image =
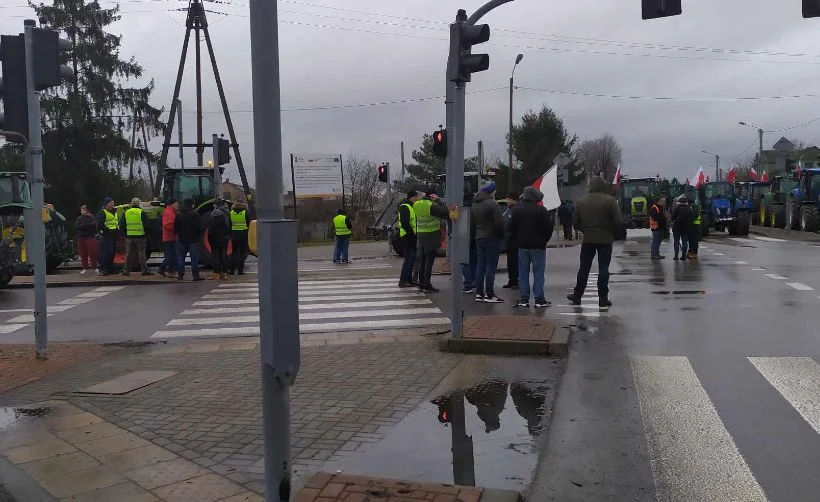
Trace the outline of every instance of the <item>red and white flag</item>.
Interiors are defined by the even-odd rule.
[[[701,187],[707,180],[706,176],[703,170],[702,166],[701,166],[694,177],[694,187],[697,188],[701,188]]]
[[[617,169],[614,176],[612,184],[618,186],[620,183],[622,177],[622,173],[620,163],[619,163],[617,167]]]
[[[802,161],[798,161],[797,166],[796,173],[799,180],[802,176]]]
[[[757,172],[754,167],[751,167],[749,171],[749,176],[751,180],[755,181],[759,181],[759,175]]]
[[[734,183],[736,180],[736,170],[735,165],[732,165],[727,175],[727,181],[730,183]]]
[[[536,179],[532,186],[542,192],[545,198],[539,204],[549,210],[557,209],[561,204],[560,195],[558,189],[557,165],[553,165],[545,174]]]
[[[769,176],[767,171],[764,171],[760,179],[761,182],[768,182],[769,180]]]

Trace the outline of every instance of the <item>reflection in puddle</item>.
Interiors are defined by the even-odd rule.
[[[54,409],[50,407],[39,407],[37,408],[0,408],[0,430],[4,429],[22,422],[44,417],[51,413]]]
[[[480,486],[503,489],[523,490],[531,477],[537,462],[534,438],[541,434],[549,385],[540,382],[491,379],[469,388],[444,394],[422,405],[409,415],[380,442],[367,452],[323,466],[323,470],[340,470],[351,473],[365,473],[382,477],[416,481],[450,483],[465,486]]]

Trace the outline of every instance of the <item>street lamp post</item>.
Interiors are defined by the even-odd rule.
[[[519,54],[516,58],[512,71],[510,79],[510,91],[509,114],[508,150],[509,157],[508,172],[508,190],[512,192],[513,186],[513,148],[512,144],[513,122],[513,106],[514,84],[514,73],[517,66],[523,59],[523,54]]]
[[[737,124],[757,129],[759,137],[759,145],[758,168],[759,172],[762,176],[763,168],[763,136],[764,130],[757,126],[741,121]]]
[[[720,181],[720,172],[719,168],[720,156],[717,154],[704,150],[702,150],[702,154],[703,153],[716,156],[715,157],[716,169],[715,181]]]

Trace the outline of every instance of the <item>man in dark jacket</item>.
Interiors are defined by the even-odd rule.
[[[552,304],[546,300],[544,289],[545,284],[546,248],[554,230],[554,223],[552,215],[542,206],[538,204],[544,197],[543,193],[531,186],[524,189],[520,203],[513,209],[510,225],[510,237],[518,249],[520,270],[518,282],[521,295],[516,307],[529,307],[530,287],[529,277],[531,268],[533,275],[533,285],[534,307],[539,308],[546,308]]]
[[[572,240],[572,216],[573,212],[571,202],[567,201],[563,201],[557,211],[559,221],[563,229],[564,240]]]
[[[413,205],[419,198],[419,194],[414,190],[409,190],[406,195],[406,200],[398,207],[397,224],[404,255],[399,284],[403,288],[418,286],[412,279],[413,266],[416,260],[416,249],[417,245],[416,230],[416,219]]]
[[[692,210],[685,195],[680,195],[676,200],[671,214],[673,239],[674,260],[687,260],[687,255],[689,238],[688,237],[688,232],[693,220]]]
[[[198,244],[203,232],[200,216],[194,208],[194,201],[190,199],[184,199],[182,210],[176,217],[174,223],[174,230],[177,236],[179,247],[177,255],[178,259],[178,265],[177,269],[178,273],[177,280],[184,280],[185,262],[186,256],[190,254],[191,268],[194,282],[203,280],[199,273],[199,263]]]
[[[500,250],[501,240],[504,234],[502,212],[499,205],[495,200],[496,185],[492,182],[482,181],[474,202],[471,207],[471,225],[475,226],[477,254],[476,291],[476,302],[495,303],[503,303],[503,299],[496,296],[494,292],[494,285]]]
[[[217,200],[214,204],[214,208],[211,214],[211,219],[207,229],[208,233],[208,242],[211,248],[211,252],[214,272],[208,279],[215,280],[219,279],[224,280],[228,278],[228,264],[227,249],[230,238],[231,228],[231,221],[225,203],[221,200]]]
[[[649,223],[652,234],[651,245],[650,249],[651,253],[651,260],[663,259],[666,257],[660,254],[660,247],[664,236],[666,232],[666,228],[667,221],[665,208],[666,204],[666,199],[661,196],[651,207],[649,213]]]
[[[609,266],[611,262],[613,241],[624,237],[622,217],[616,199],[610,195],[610,186],[603,178],[596,176],[590,180],[590,193],[577,201],[573,215],[573,226],[583,233],[579,268],[576,285],[573,293],[567,297],[572,304],[580,305],[586,288],[593,260],[597,253],[599,266],[598,286],[599,307],[608,308],[613,304],[609,299]]]
[[[511,237],[510,233],[511,229],[511,220],[514,208],[519,201],[520,193],[513,191],[508,194],[507,199],[507,207],[502,215],[505,231],[505,247],[507,256],[508,282],[503,288],[508,289],[517,289],[519,284],[519,272],[518,249],[515,242]]]
[[[119,228],[119,223],[116,214],[115,201],[110,197],[106,197],[104,201],[104,207],[97,215],[97,227],[101,234],[102,238],[100,242],[99,258],[100,264],[99,274],[105,276],[113,273],[113,264],[116,251],[116,244],[121,234]]]

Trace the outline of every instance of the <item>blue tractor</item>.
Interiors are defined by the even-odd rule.
[[[702,219],[701,226],[703,236],[708,236],[711,229],[721,232],[727,230],[732,235],[748,235],[751,223],[751,214],[754,209],[746,208],[743,204],[739,204],[732,184],[722,181],[705,183],[698,191],[698,198],[702,209],[701,214]]]
[[[813,168],[800,171],[798,186],[789,193],[786,203],[786,229],[799,230],[810,232],[817,232],[820,228],[820,215],[818,209],[820,205],[820,168]]]

